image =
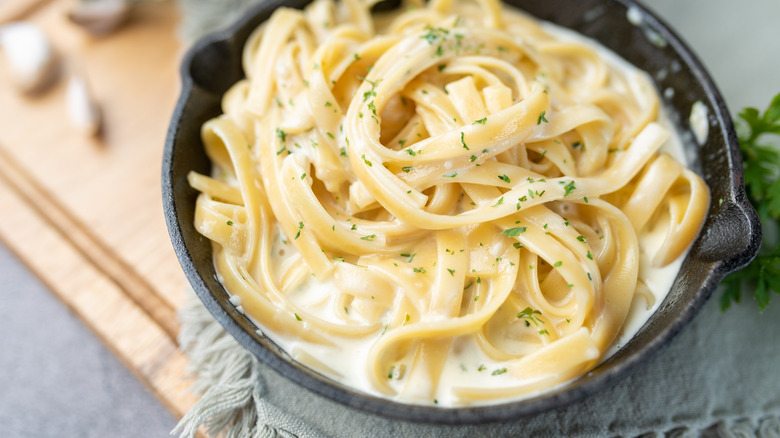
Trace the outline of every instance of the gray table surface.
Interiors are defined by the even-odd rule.
[[[0,243],[0,376],[0,437],[167,437],[176,421],[165,409],[67,308]],[[780,0],[647,0],[646,4],[671,25],[695,51],[710,71],[733,113],[745,106],[764,108],[775,93],[780,92],[780,24]],[[755,306],[749,299],[742,305]],[[780,297],[774,297],[776,307]]]

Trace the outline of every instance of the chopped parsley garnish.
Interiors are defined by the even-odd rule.
[[[513,227],[502,231],[501,234],[502,234],[508,237],[515,237],[523,233],[527,230],[527,227]]]
[[[461,132],[460,135],[460,140],[463,148],[467,150],[470,150],[466,143],[465,142],[464,136],[465,136],[464,132]]]
[[[471,124],[479,124],[484,125],[486,123],[487,117],[483,117],[483,118],[476,120]]]
[[[227,220],[226,223],[228,226],[232,226],[233,225],[233,221],[229,220]]]
[[[490,374],[494,376],[503,374],[507,372],[507,368],[501,368],[493,371],[493,372]]]
[[[301,220],[298,225],[297,232],[294,237],[294,240],[296,240],[300,237],[301,231],[304,228],[304,224]]]
[[[573,180],[568,183],[564,185],[564,197],[568,196],[576,189],[574,180]]]
[[[429,26],[426,28],[427,32],[420,37],[426,40],[429,45],[433,45],[437,41],[445,38],[447,34],[449,34],[448,30],[440,27],[434,28]]]
[[[532,323],[537,327],[540,323],[543,324],[545,323],[535,315],[541,315],[541,311],[527,307],[517,314],[517,319],[524,319],[527,327]]]
[[[537,121],[537,125],[541,124],[542,122],[547,123],[548,123],[548,121],[545,116],[546,116],[546,111],[542,111],[542,112],[539,116]]]
[[[511,181],[509,177],[505,174],[501,174],[503,175],[498,175],[498,178],[503,181],[507,183],[510,183]]]

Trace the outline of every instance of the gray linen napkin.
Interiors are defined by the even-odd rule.
[[[180,341],[183,349],[191,359],[191,369],[197,380],[194,389],[202,398],[182,420],[173,433],[189,436],[202,424],[214,434],[222,430],[226,437],[267,437],[278,436],[319,437],[395,437],[552,436],[703,436],[780,438],[780,350],[775,339],[780,332],[780,303],[774,303],[761,315],[751,299],[722,314],[715,299],[711,300],[691,325],[666,348],[617,385],[571,406],[508,423],[456,427],[424,425],[386,419],[353,410],[313,394],[290,382],[259,362],[224,331],[194,296],[192,303],[180,311],[182,326]],[[233,21],[251,5],[262,0],[179,0],[183,15],[180,32],[184,40],[190,42]]]
[[[174,432],[189,437],[201,423],[215,433],[224,428],[232,432],[228,437],[282,436],[315,437],[417,437],[548,436],[699,436],[780,438],[780,352],[775,339],[780,330],[780,303],[775,303],[760,315],[753,302],[745,302],[722,314],[715,299],[711,300],[692,324],[669,345],[626,379],[606,390],[571,406],[508,423],[473,426],[435,426],[390,420],[353,410],[313,394],[290,382],[259,362],[216,322],[194,295],[191,303],[180,311],[182,326],[180,337],[182,347],[191,359],[191,367],[198,380],[194,390],[202,394],[201,400],[185,417]]]

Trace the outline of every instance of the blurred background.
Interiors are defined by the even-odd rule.
[[[22,251],[24,240],[36,238],[37,231],[20,219],[18,235],[10,219],[0,224],[5,230],[0,247],[0,435],[7,437],[167,437],[177,420],[172,413],[181,408],[160,400],[159,394],[152,394],[127,367],[128,350],[121,345],[106,346],[105,332],[88,328],[110,326],[110,321],[82,322],[90,312],[76,295],[78,284],[65,291],[53,276],[40,273],[53,268],[37,264],[31,268],[21,261],[33,256]],[[721,90],[733,115],[746,105],[763,109],[780,89],[780,2],[773,0],[647,0],[642,2],[666,21],[700,57]],[[51,142],[51,148],[58,148],[57,137],[68,143],[68,137],[45,133],[57,120],[65,117],[62,105],[74,105],[82,113],[79,129],[92,130],[95,116],[90,113],[90,92],[78,99],[77,85],[58,85],[55,92],[67,98],[61,103],[52,103],[47,96],[34,96],[24,106],[45,108],[47,118],[18,128],[12,92],[6,61],[0,61],[0,146],[7,148],[27,148],[23,138]],[[169,34],[161,44],[183,45],[179,5],[169,1],[149,2],[130,14],[129,29],[120,29],[113,38],[143,37],[147,25],[138,22],[139,14],[153,22],[148,29]],[[101,267],[102,273],[115,283],[139,290],[150,286],[141,279],[121,277],[122,267],[99,263],[100,254],[125,251],[130,260],[148,255],[143,241],[135,242],[132,248],[117,248],[110,238],[120,239],[116,223],[97,223],[84,236],[108,236],[106,246],[74,253],[73,258],[86,257]],[[160,112],[169,118],[178,86],[176,69],[183,49],[176,47],[167,51],[176,57],[158,58],[152,51],[142,60],[150,66],[161,65],[169,78],[162,89],[145,89],[145,99],[160,99]],[[18,9],[19,0],[0,0],[0,20],[5,12],[34,17],[47,32],[60,26],[50,15],[69,10],[63,0],[31,1],[29,11]],[[151,150],[136,165],[152,167],[138,184],[159,185],[159,163],[167,118],[150,129]],[[125,128],[108,125],[92,146],[103,156],[114,153],[107,147],[146,127],[141,119],[129,118]],[[86,44],[94,57],[110,61],[117,53],[102,53],[93,36],[56,34],[54,46],[67,54]],[[185,285],[176,265],[162,270],[153,260],[142,270],[150,283],[159,277],[171,289]],[[98,33],[114,19],[128,19],[118,10],[70,17]],[[55,192],[67,193],[67,184],[80,184],[65,178],[51,178],[41,187],[22,187],[21,193]],[[61,202],[34,204],[41,209],[88,205],[86,200],[65,197]],[[102,157],[85,169],[80,179],[85,185],[93,175],[101,176]],[[106,106],[102,115],[107,121],[128,110],[118,103]],[[139,208],[152,204],[152,214],[160,216],[159,199],[138,199]],[[161,216],[151,236],[168,244]],[[14,206],[0,194],[0,215],[7,216]],[[163,300],[168,308],[183,299],[179,289]],[[95,73],[76,62],[69,63],[68,71]],[[95,100],[110,85],[94,81]],[[108,202],[124,204],[137,202],[114,194]],[[103,303],[97,292],[89,305],[98,310]],[[752,299],[744,299],[742,305],[757,313]],[[56,163],[49,163],[41,172],[56,172]],[[24,168],[27,155],[22,150],[19,168]],[[89,208],[83,207],[79,220],[90,215]],[[175,331],[175,324],[161,329],[164,334]],[[12,178],[6,169],[0,168],[0,177]],[[158,257],[172,257],[167,246]],[[193,0],[182,1],[185,8],[192,8]],[[53,219],[67,226],[68,218]],[[68,276],[67,269],[61,268],[60,276]],[[164,14],[150,10],[165,7]],[[716,311],[712,302],[705,311]],[[128,105],[136,104],[128,94]],[[132,153],[132,145],[122,145]],[[50,248],[56,248],[54,235]],[[652,360],[664,360],[662,354]],[[170,347],[158,346],[160,352]],[[117,160],[134,158],[112,157]]]

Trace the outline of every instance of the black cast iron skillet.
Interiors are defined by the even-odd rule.
[[[295,362],[268,338],[256,334],[254,325],[228,301],[228,294],[217,280],[209,241],[195,231],[192,220],[197,192],[187,184],[186,175],[191,169],[206,174],[211,170],[199,136],[201,124],[219,114],[222,94],[234,83],[243,77],[241,66],[241,49],[250,32],[281,5],[302,9],[310,0],[270,1],[262,3],[229,29],[201,40],[187,54],[181,66],[182,90],[170,124],[165,146],[162,174],[164,211],[175,252],[194,290],[215,318],[245,347],[263,362],[287,378],[324,397],[370,413],[403,420],[444,424],[470,424],[510,420],[566,405],[612,385],[666,344],[694,317],[726,274],[747,264],[757,252],[761,238],[760,222],[744,195],[741,157],[731,119],[721,96],[702,65],[674,32],[643,7],[631,0],[508,0],[509,4],[516,6],[539,18],[568,27],[593,38],[652,75],[659,91],[674,89],[674,95],[663,100],[683,134],[691,138],[688,117],[693,103],[700,100],[708,108],[709,137],[701,148],[690,140],[698,158],[692,167],[701,174],[711,189],[712,201],[703,229],[683,264],[668,296],[636,336],[613,356],[590,372],[565,386],[525,400],[480,407],[444,408],[403,404],[364,394],[333,381]],[[643,19],[641,25],[627,21],[628,8]],[[378,7],[391,8],[397,5],[382,2]]]

